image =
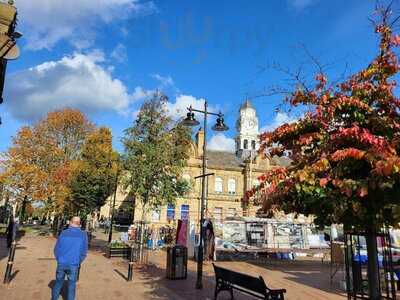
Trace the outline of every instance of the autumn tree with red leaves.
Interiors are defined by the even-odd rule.
[[[267,132],[261,135],[261,153],[281,154],[285,150],[290,150],[292,165],[287,168],[277,168],[259,177],[261,183],[259,187],[247,192],[246,201],[254,200],[259,204],[263,204],[264,209],[280,209],[287,213],[297,213],[315,216],[315,223],[319,225],[344,224],[345,230],[364,231],[367,235],[369,299],[379,299],[377,250],[376,233],[385,226],[397,226],[400,220],[399,208],[400,192],[400,101],[393,93],[397,83],[393,78],[399,71],[398,58],[394,51],[400,44],[400,36],[393,34],[393,21],[389,9],[381,9],[382,18],[376,28],[376,33],[380,35],[379,54],[366,68],[352,76],[344,82],[333,87],[327,86],[327,79],[324,74],[317,74],[315,87],[311,89],[297,88],[288,99],[293,106],[307,106],[313,109],[296,122],[282,125],[272,132]]]

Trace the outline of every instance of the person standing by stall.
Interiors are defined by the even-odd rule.
[[[207,261],[213,261],[214,259],[215,253],[215,237],[213,225],[212,220],[208,219],[203,223],[204,237],[205,257],[203,258]]]

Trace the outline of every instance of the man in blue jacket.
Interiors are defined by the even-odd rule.
[[[86,257],[88,247],[87,234],[80,229],[81,222],[79,217],[74,217],[70,220],[69,227],[70,228],[63,230],[58,239],[54,249],[54,254],[57,260],[56,281],[52,291],[52,300],[58,300],[64,280],[66,274],[68,281],[68,300],[74,300],[75,298],[76,282],[80,265]]]

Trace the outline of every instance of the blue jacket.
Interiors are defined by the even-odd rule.
[[[54,250],[54,254],[57,260],[58,264],[65,265],[72,265],[76,266],[80,265],[86,257],[88,248],[87,234],[79,228],[71,227],[62,231],[56,243]]]

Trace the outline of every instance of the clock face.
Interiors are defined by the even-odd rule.
[[[256,121],[253,119],[249,120],[246,122],[246,127],[249,129],[254,129],[257,125]]]
[[[242,119],[241,122],[241,128],[245,130],[255,130],[258,125],[258,121],[252,118],[251,118],[249,119]]]

